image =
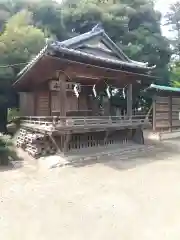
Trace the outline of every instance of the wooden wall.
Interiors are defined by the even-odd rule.
[[[180,114],[180,97],[172,97],[172,126],[175,128],[180,127],[179,112]]]
[[[50,114],[50,99],[49,94],[51,94],[47,91],[45,92],[37,92],[36,95],[36,115],[39,116],[49,116]]]
[[[84,111],[88,109],[87,103],[87,99],[85,95],[84,94],[80,94],[79,98],[76,97],[74,93],[75,92],[67,92],[66,98],[67,98],[66,102],[65,103],[65,109],[66,113],[73,112],[75,112],[79,110],[81,111],[84,110]],[[58,113],[58,112],[60,108],[60,104],[59,93],[56,91],[52,91],[51,94],[51,111],[54,112],[54,111]]]
[[[99,106],[97,100],[90,96],[84,91],[80,92],[78,99],[73,91],[65,91],[65,96],[62,97],[62,91],[53,90],[49,91],[49,85],[42,84],[33,92],[24,92],[20,93],[20,110],[22,116],[49,116],[53,115],[59,116],[57,115],[66,116],[92,116],[99,115]],[[65,79],[64,80],[65,83]]]
[[[66,108],[66,112],[73,111],[77,111],[78,109],[78,99],[75,95],[74,92],[67,92],[67,97]]]
[[[78,109],[81,110],[87,110],[88,108],[87,98],[85,94],[81,94],[81,96],[79,96],[78,103]]]
[[[20,108],[20,112],[21,116],[49,116],[50,114],[50,101],[49,92],[47,91],[41,92],[43,91],[39,91],[37,92],[23,92],[19,93]]]
[[[19,95],[20,111],[20,115],[23,116],[31,116],[35,115],[34,100],[34,93],[28,92],[20,92]]]
[[[92,116],[96,116],[99,115],[99,111],[100,112],[98,100],[91,96],[88,96],[87,102],[87,106],[88,110],[91,110],[91,114]]]
[[[50,95],[51,99],[51,112],[54,112],[60,109],[60,106],[59,95],[57,91],[51,91]]]
[[[173,129],[180,128],[179,111],[180,113],[180,97],[176,96],[155,96],[153,102],[153,130],[171,130]]]

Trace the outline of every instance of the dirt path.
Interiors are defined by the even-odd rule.
[[[171,154],[167,156],[165,152],[152,158],[140,158],[135,160],[121,161],[117,157],[108,161],[96,164],[95,163],[79,167],[70,167],[58,169],[54,169],[48,172],[40,172],[33,169],[29,171],[24,168],[13,170],[0,172],[0,239],[7,240],[57,240],[61,239],[66,240],[107,240],[150,240],[154,239],[163,240],[180,240],[180,155],[176,154]]]

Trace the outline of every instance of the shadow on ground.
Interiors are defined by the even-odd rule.
[[[118,170],[126,170],[135,168],[142,165],[149,164],[155,161],[165,161],[176,156],[180,155],[180,139],[175,139],[177,140],[170,140],[162,142],[152,142],[151,140],[150,144],[145,144],[141,150],[139,151],[131,151],[125,153],[127,154],[123,154],[122,155],[120,150],[119,153],[120,154],[112,155],[101,156],[97,158],[93,158],[71,161],[69,165],[73,167],[80,167],[91,166],[97,164],[104,164],[104,165],[112,168]]]

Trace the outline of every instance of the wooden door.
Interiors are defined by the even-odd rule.
[[[50,114],[50,105],[49,96],[49,92],[38,92],[36,95],[37,102],[36,103],[36,115],[39,116],[49,116]]]

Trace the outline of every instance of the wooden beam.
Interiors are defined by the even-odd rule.
[[[127,116],[130,117],[132,116],[132,84],[130,84],[128,85],[127,94]]]
[[[69,143],[71,139],[71,135],[72,134],[68,133],[65,135],[64,142],[64,146],[63,151],[64,153],[68,152],[68,149]]]
[[[46,56],[47,57],[53,61],[57,61],[59,62],[59,66],[66,66],[68,69],[71,68],[71,72],[76,72],[76,70],[79,70],[86,69],[86,71],[88,71],[92,72],[92,70],[97,70],[100,74],[104,73],[108,74],[104,77],[106,78],[110,77],[117,77],[120,75],[135,77],[135,79],[140,80],[143,78],[154,79],[155,79],[155,76],[148,75],[143,73],[139,73],[131,72],[126,70],[118,69],[114,69],[106,67],[99,66],[85,63],[74,61],[66,59],[62,59],[54,57]],[[54,64],[53,62],[53,66],[58,64]],[[93,76],[97,76],[99,75],[95,75]],[[132,80],[130,79],[129,79],[130,81]],[[120,79],[119,80],[120,82]]]
[[[156,131],[156,100],[154,95],[153,100],[153,131]]]
[[[119,69],[115,69],[93,65],[61,58],[54,57],[45,55],[35,64],[33,66],[29,71],[22,75],[13,85],[20,89],[25,88],[30,89],[31,86],[36,86],[42,82],[47,80],[53,76],[54,72],[60,70],[61,72],[65,71],[64,72],[71,77],[78,76],[82,76],[84,75],[90,78],[104,78],[113,83],[117,85],[117,86],[123,82],[121,81],[126,81],[126,83],[136,83],[136,80],[153,79],[156,77],[152,76],[148,76],[147,74],[130,72],[123,70],[119,65]]]
[[[172,95],[170,95],[169,98],[169,120],[170,128],[170,132],[172,132]]]
[[[35,91],[33,92],[34,104],[34,116],[38,115],[37,114],[37,92]]]
[[[136,83],[137,77],[137,76],[131,73],[124,73],[120,71],[115,71],[114,69],[108,70],[99,68],[94,66],[95,67],[89,67],[85,65],[80,65],[75,64],[75,66],[71,65],[69,65],[65,71],[72,79],[76,77],[82,80],[80,81],[86,83],[87,81],[89,85],[90,82],[94,83],[101,79],[101,80],[106,79],[107,83],[112,84],[115,86],[117,86],[121,85],[125,83]]]
[[[52,106],[51,97],[51,92],[50,90],[48,95],[49,101],[49,116],[51,116],[52,115],[52,111],[51,106]]]
[[[61,73],[59,75],[59,82],[60,88],[59,93],[60,109],[60,115],[61,117],[65,117],[66,115],[66,105],[67,101],[66,90],[66,78],[67,78],[65,74]]]

